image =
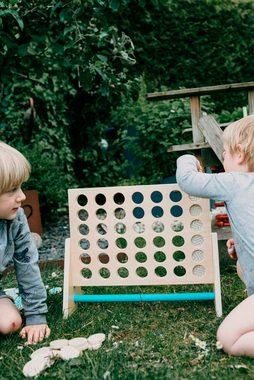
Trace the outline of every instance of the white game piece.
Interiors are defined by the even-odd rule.
[[[39,357],[45,358],[50,357],[54,356],[53,355],[53,352],[49,346],[45,347],[42,347],[36,350],[30,355],[31,359],[33,359]]]
[[[99,341],[95,342],[92,344],[93,343],[89,343],[89,345],[88,349],[91,350],[95,350],[99,349],[102,345],[102,342],[97,342]]]
[[[26,363],[23,368],[23,372],[24,376],[29,377],[33,377],[37,376],[45,369],[51,365],[51,363],[49,359],[47,358],[37,358],[39,357],[36,358],[31,360]]]
[[[74,347],[68,345],[68,346],[63,347],[60,351],[60,358],[64,360],[68,360],[79,357],[81,352],[80,351],[80,350]]]
[[[103,333],[95,333],[97,334],[90,335],[87,339],[88,343],[93,345],[93,344],[97,343],[101,342],[100,343],[104,342],[105,338],[106,340],[106,335]]]
[[[65,339],[59,339],[57,340],[51,341],[50,344],[50,348],[53,349],[58,350],[56,349],[61,349],[66,346],[68,346],[69,342],[69,340]]]
[[[89,345],[87,339],[84,337],[76,337],[78,338],[73,338],[69,340],[69,345],[78,349],[82,351],[87,349]]]

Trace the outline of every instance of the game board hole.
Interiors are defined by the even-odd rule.
[[[104,264],[107,264],[109,261],[109,255],[105,253],[100,253],[98,256],[99,261]]]
[[[137,237],[134,241],[136,247],[139,248],[144,248],[146,245],[146,241],[145,239],[141,237]]]
[[[185,259],[185,255],[184,252],[180,251],[176,251],[173,253],[173,257],[175,261],[179,262],[184,260]]]
[[[203,226],[203,224],[201,220],[197,219],[196,219],[192,221],[190,225],[191,229],[196,230],[194,231],[198,231],[202,230]]]
[[[79,225],[79,232],[83,235],[87,235],[89,232],[89,228],[86,224],[83,224]]]
[[[154,258],[157,262],[164,262],[166,260],[166,256],[164,252],[160,251],[157,251],[156,253],[155,251]]]
[[[107,213],[104,209],[100,208],[101,209],[97,209],[96,214],[97,218],[101,220],[102,220],[106,219],[107,215]]]
[[[136,270],[136,274],[140,277],[144,278],[145,277],[148,275],[148,272],[146,268],[144,267],[138,267]]]
[[[153,216],[153,217],[158,218],[162,217],[164,213],[163,209],[161,207],[157,206],[156,206],[154,207],[153,207],[151,212]]]
[[[167,274],[167,272],[166,268],[162,267],[163,266],[159,266],[155,268],[155,274],[159,277],[165,277]]]
[[[135,204],[139,204],[143,202],[144,198],[143,194],[140,192],[135,192],[134,194],[133,192],[132,199]]]
[[[170,213],[173,217],[179,217],[183,214],[183,210],[182,207],[181,207],[177,205],[176,205],[172,207],[171,206]]]
[[[147,261],[147,257],[145,253],[143,252],[137,252],[135,255],[135,257],[136,261],[142,263]]]
[[[81,262],[84,264],[90,264],[91,260],[91,259],[90,255],[86,253],[82,253],[80,256]]]
[[[127,246],[127,240],[123,238],[117,238],[116,240],[116,244],[118,248],[125,249]]]
[[[99,248],[103,249],[107,249],[109,245],[108,240],[101,238],[99,240],[98,238],[97,244]]]
[[[182,193],[180,191],[176,190],[172,191],[171,191],[169,195],[171,201],[175,202],[179,202],[182,198]]]
[[[139,219],[143,218],[145,213],[143,209],[140,207],[135,207],[133,210],[133,214],[135,218]]]
[[[181,277],[185,275],[186,273],[186,269],[182,266],[177,266],[174,268],[174,272],[176,276]]]
[[[84,268],[81,270],[81,273],[82,277],[86,279],[90,279],[92,276],[92,271],[90,269]]]
[[[205,274],[205,267],[201,265],[198,265],[194,267],[193,270],[193,274],[198,277],[203,277]]]
[[[205,256],[203,251],[201,250],[196,250],[192,252],[192,259],[196,262],[200,262],[200,261],[204,260],[204,258]]]
[[[159,248],[164,246],[165,244],[165,239],[163,237],[157,236],[159,237],[155,237],[153,240],[153,243],[155,246]]]
[[[126,215],[125,210],[122,208],[117,208],[116,210],[115,208],[114,214],[117,219],[124,219]]]
[[[191,239],[192,244],[195,245],[202,245],[204,241],[204,240],[203,236],[199,235],[194,235]]]
[[[185,242],[183,237],[179,235],[177,235],[173,237],[172,240],[173,245],[179,247],[183,246]]]
[[[143,233],[145,230],[145,224],[140,222],[136,222],[135,224],[134,222],[133,228],[136,233]]]
[[[129,270],[128,272],[127,268],[121,267],[117,270],[119,277],[123,278],[127,278],[129,275]]]
[[[101,206],[105,204],[106,202],[106,198],[104,194],[97,194],[95,198],[96,203]]]
[[[127,263],[128,261],[128,256],[127,254],[123,252],[119,252],[117,255],[117,258],[118,262],[123,263]]]
[[[108,268],[101,268],[99,271],[100,276],[103,278],[105,278],[105,279],[110,277],[110,272]]]
[[[88,212],[86,210],[82,209],[83,210],[79,210],[78,215],[79,219],[82,221],[86,221],[88,218]]]
[[[115,203],[119,205],[122,205],[124,203],[125,199],[124,195],[121,193],[117,193],[113,196],[115,197],[113,198]]]
[[[200,205],[194,204],[196,205],[192,205],[189,210],[191,215],[192,216],[197,216],[201,215],[202,211],[202,209]]]
[[[88,201],[87,197],[83,194],[80,194],[78,197],[77,201],[80,206],[82,206],[82,207],[86,205]]]
[[[124,234],[126,231],[126,226],[122,223],[118,223],[115,225],[115,229],[118,234]]]
[[[107,232],[107,225],[103,224],[105,223],[102,223],[98,224],[96,228],[98,233],[101,235],[105,235]]]
[[[157,221],[153,223],[152,226],[153,231],[157,232],[158,233],[162,232],[164,229],[164,224],[162,222],[158,221]]]
[[[85,239],[81,239],[79,242],[80,247],[85,250],[89,249],[90,248],[90,244],[89,240]]]
[[[173,221],[171,224],[171,228],[174,232],[178,232],[182,231],[184,227],[183,223],[177,220]]]
[[[151,200],[155,203],[160,203],[162,201],[163,197],[162,193],[158,191],[153,191],[151,194]]]

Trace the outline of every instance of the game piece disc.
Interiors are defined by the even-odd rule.
[[[66,346],[68,346],[69,342],[69,340],[65,339],[59,339],[57,340],[51,341],[50,344],[50,348],[53,349],[61,349]]]
[[[99,343],[100,341],[100,343],[104,342],[105,338],[106,340],[106,335],[103,333],[95,333],[97,334],[90,335],[87,339],[88,343],[91,344]]]
[[[84,337],[79,337],[75,338],[69,340],[69,345],[83,351],[83,350],[87,349],[89,345],[87,339]]]
[[[24,376],[29,377],[33,377],[37,376],[46,368],[50,366],[50,361],[48,358],[44,358],[40,357],[39,359],[38,357],[29,361],[25,364],[23,368],[23,372]]]
[[[79,357],[80,355],[80,350],[74,347],[70,346],[64,346],[60,351],[60,358],[64,360],[68,360]]]

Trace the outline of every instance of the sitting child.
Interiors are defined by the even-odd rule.
[[[224,351],[232,355],[245,355],[254,358],[254,225],[253,221],[254,217],[254,115],[250,115],[230,124],[223,133],[224,150],[222,156],[225,173],[211,174],[203,173],[199,162],[193,155],[184,155],[177,160],[177,181],[180,187],[186,192],[192,195],[206,198],[217,199],[224,201],[232,230],[233,238],[228,241],[227,246],[231,256],[238,259],[237,268],[238,274],[243,280],[247,289],[248,297],[232,310],[219,327],[217,335],[218,340],[222,344]]]
[[[46,337],[50,336],[50,330],[47,325],[46,318],[47,309],[46,300],[46,291],[43,284],[38,263],[38,253],[30,232],[27,220],[23,210],[20,206],[22,201],[25,200],[25,196],[21,189],[21,184],[29,179],[30,169],[30,164],[22,154],[12,147],[0,141],[0,274],[6,268],[8,264],[14,263],[19,290],[22,300],[26,322],[24,327],[20,330],[20,336],[27,339],[28,344],[34,344],[40,342]],[[21,328],[22,324],[22,319],[19,311],[15,305],[11,297],[5,294],[4,290],[0,288],[0,333],[5,335],[15,332]]]

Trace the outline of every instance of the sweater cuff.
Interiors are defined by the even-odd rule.
[[[34,315],[30,315],[26,316],[26,326],[29,325],[34,325],[47,324],[46,315],[44,314],[36,314]]]

